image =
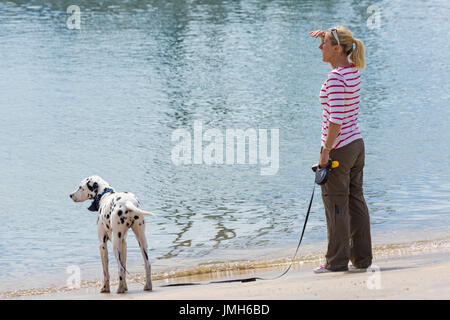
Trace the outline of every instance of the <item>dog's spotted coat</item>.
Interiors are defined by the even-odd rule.
[[[108,264],[108,252],[107,241],[111,240],[114,252],[119,268],[119,286],[116,293],[123,293],[128,290],[126,282],[126,252],[127,248],[126,237],[128,229],[132,229],[139,244],[144,261],[146,274],[146,282],[144,290],[152,291],[151,272],[151,267],[147,253],[147,241],[145,235],[145,224],[144,215],[154,215],[153,213],[144,211],[140,209],[140,204],[137,198],[134,194],[126,192],[116,192],[110,187],[108,183],[98,176],[92,176],[83,180],[76,191],[69,195],[74,202],[80,202],[93,199],[94,201],[89,210],[95,211],[98,207],[97,229],[103,268],[104,280],[101,292],[106,293],[110,291]]]

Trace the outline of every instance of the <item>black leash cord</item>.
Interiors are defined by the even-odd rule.
[[[227,280],[212,281],[205,283],[180,283],[170,284],[159,286],[162,287],[170,287],[183,286],[200,285],[204,285],[218,283],[226,283],[239,282],[243,283],[248,282],[252,282],[258,280],[273,280],[278,279],[288,273],[292,266],[301,244],[305,231],[311,208],[314,196],[315,186],[315,182],[312,193],[310,201],[304,223],[302,231],[295,253],[291,260],[291,262],[287,269],[281,274],[273,278],[250,277],[250,278],[235,279]]]

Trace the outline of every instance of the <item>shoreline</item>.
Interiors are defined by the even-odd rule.
[[[99,289],[101,285],[99,279],[83,280],[79,289],[70,289],[65,286],[28,289],[0,293],[0,299],[235,299],[242,288],[252,288],[248,293],[248,298],[258,299],[262,292],[270,292],[272,287],[289,286],[299,278],[309,281],[318,281],[332,277],[330,283],[335,283],[339,287],[346,288],[345,279],[358,282],[360,293],[364,296],[364,289],[361,280],[378,273],[384,278],[390,278],[396,273],[404,269],[412,275],[400,277],[403,283],[409,284],[409,288],[414,287],[415,278],[424,278],[427,274],[423,271],[432,268],[440,271],[442,280],[435,283],[434,277],[428,281],[435,291],[439,291],[439,286],[450,288],[450,235],[442,238],[401,243],[379,244],[373,247],[374,262],[372,268],[365,272],[360,273],[348,272],[341,272],[322,275],[315,275],[312,271],[318,264],[323,263],[324,252],[312,251],[306,254],[302,253],[295,259],[292,268],[288,274],[277,280],[252,282],[243,284],[239,283],[218,284],[182,287],[161,287],[161,285],[186,282],[201,282],[205,283],[212,280],[218,280],[250,277],[252,276],[273,277],[285,270],[291,261],[290,257],[267,260],[262,259],[254,260],[229,261],[217,263],[201,263],[194,268],[167,270],[152,275],[154,290],[150,293],[143,292],[141,287],[144,280],[143,273],[134,273],[127,277],[129,289],[128,293],[124,295],[119,295],[115,293],[117,282],[114,278],[115,273],[111,273],[111,294],[100,294]],[[350,296],[331,295],[327,291],[325,283],[323,288],[317,287],[316,295],[311,296],[320,299],[351,299],[360,295]],[[294,285],[292,294],[283,294],[281,299],[308,299]],[[230,292],[224,292],[217,297],[208,293],[210,286],[219,287],[219,292],[227,288]],[[450,289],[439,297],[430,297],[418,295],[419,299],[425,298],[450,299]],[[280,297],[274,294],[263,295],[265,299],[276,299]],[[247,296],[237,297],[246,300]],[[391,279],[394,283],[401,280]]]

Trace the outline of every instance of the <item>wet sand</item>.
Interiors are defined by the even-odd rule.
[[[14,299],[116,299],[157,300],[225,300],[248,299],[252,300],[261,299],[368,299],[450,299],[450,249],[447,240],[438,244],[431,242],[424,242],[420,249],[414,250],[411,246],[406,249],[392,248],[385,250],[379,249],[375,252],[373,266],[365,272],[341,272],[322,274],[315,274],[311,271],[318,265],[314,263],[301,263],[296,265],[284,276],[280,279],[245,283],[234,283],[202,285],[179,287],[160,287],[168,281],[153,281],[153,292],[142,292],[143,284],[137,283],[128,283],[129,290],[127,294],[115,294],[116,286],[112,285],[110,294],[99,294],[99,285],[70,291],[35,295],[8,297]],[[242,278],[254,276],[271,277],[280,274],[283,269],[277,268],[259,269],[247,274],[233,275],[233,278]],[[201,277],[177,278],[174,282],[208,282],[207,274]]]

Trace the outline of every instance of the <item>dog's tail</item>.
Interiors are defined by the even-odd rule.
[[[156,215],[154,213],[142,210],[134,205],[131,201],[126,201],[125,205],[127,208],[127,209],[132,211],[135,212],[145,215],[150,215],[156,217]]]

